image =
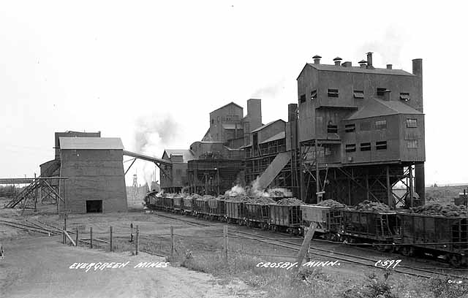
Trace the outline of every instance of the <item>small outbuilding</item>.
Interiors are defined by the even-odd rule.
[[[78,137],[60,137],[60,176],[68,179],[61,180],[60,191],[65,199],[65,203],[60,202],[59,206],[60,212],[80,213],[99,212],[123,212],[127,211],[127,204],[126,191],[123,162],[123,151],[124,147],[120,138]]]

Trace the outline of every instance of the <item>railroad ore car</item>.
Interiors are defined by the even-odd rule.
[[[444,255],[451,264],[457,267],[461,265],[467,265],[468,262],[466,254],[468,251],[468,217],[449,217],[433,215],[426,215],[410,213],[399,213],[398,215],[400,226],[399,228],[400,232],[396,240],[398,244],[403,244],[400,249],[402,254],[408,256],[414,255],[418,250],[430,253],[436,256]]]
[[[270,204],[270,224],[271,228],[275,231],[285,231],[291,234],[297,235],[301,234],[302,215],[300,205],[286,205]]]

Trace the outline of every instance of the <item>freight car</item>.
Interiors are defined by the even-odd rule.
[[[399,251],[406,256],[412,256],[420,252],[425,253],[429,253],[436,257],[443,256],[454,266],[468,265],[468,260],[467,256],[468,250],[468,217],[450,217],[431,215],[425,215],[409,213],[398,213],[400,234],[396,237],[395,242],[399,244]]]
[[[300,235],[302,232],[302,215],[300,205],[285,205],[269,204],[270,210],[270,226],[273,231],[283,231],[289,233],[293,235]]]
[[[246,206],[247,214],[246,213],[247,219],[247,226],[256,227],[258,227],[264,230],[265,230],[269,229],[270,215],[270,207],[268,204],[250,203],[246,203],[245,206]]]
[[[170,211],[179,210],[184,214],[199,215],[206,219],[224,221],[232,223],[276,231],[287,232],[294,235],[301,235],[313,222],[316,226],[316,232],[315,236],[334,241],[371,244],[376,248],[383,251],[395,251],[407,256],[412,256],[418,253],[430,254],[436,257],[442,256],[454,266],[468,266],[468,217],[464,215],[451,217],[432,215],[423,215],[400,210],[392,211],[372,211],[358,210],[351,208],[333,208],[306,204],[300,205],[259,204],[242,201],[225,200],[221,198],[206,198],[196,195],[183,197],[170,195],[165,197],[152,191],[145,198],[145,205],[151,209]]]

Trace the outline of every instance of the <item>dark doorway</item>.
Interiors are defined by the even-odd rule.
[[[89,213],[102,213],[102,200],[87,200],[86,203],[86,212]]]

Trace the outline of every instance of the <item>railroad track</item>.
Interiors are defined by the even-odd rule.
[[[302,245],[302,238],[292,236],[286,237],[289,241],[285,241],[284,238],[280,239],[255,233],[247,232],[236,229],[236,231],[230,231],[229,235],[232,237],[239,237],[289,249],[297,253]],[[311,250],[314,255],[325,257],[330,257],[339,260],[367,267],[386,269],[384,268],[375,266],[376,260],[356,255],[338,252],[330,252],[330,250],[312,246]],[[395,272],[425,278],[431,278],[442,275],[452,278],[463,279],[468,280],[468,276],[457,275],[439,271],[449,268],[434,268],[437,270],[433,270],[426,268],[417,268],[404,265],[397,265],[399,266],[391,270]],[[172,216],[155,211],[155,213],[159,216],[181,221],[192,225],[205,226],[212,226],[221,225],[225,223],[202,223],[195,219],[181,218],[178,216]],[[335,243],[325,240],[314,239],[313,242],[326,243],[337,245],[342,243]],[[301,241],[301,243],[290,242],[293,238]]]
[[[21,222],[15,221],[11,221],[2,219],[1,218],[0,223],[1,224],[12,227],[31,232],[35,232],[49,235],[56,235],[61,234],[56,230],[48,229],[32,222],[28,221],[29,225]]]
[[[312,246],[311,250],[314,255],[333,258],[339,260],[368,267],[384,269],[383,267],[375,266],[376,260],[356,255],[346,253],[336,252],[337,251],[332,252],[328,249],[324,249]],[[417,268],[404,265],[397,265],[399,266],[391,270],[395,272],[426,278],[431,278],[442,275],[456,279],[463,279],[468,280],[468,276],[452,274],[444,272],[439,272],[424,268]],[[232,233],[235,235],[242,234],[246,238],[282,247],[288,248],[297,252],[299,251],[302,243],[302,238],[300,244],[273,238],[255,233],[256,234],[242,231],[237,231]],[[317,241],[315,238],[312,243]],[[295,239],[292,236],[291,239]]]

